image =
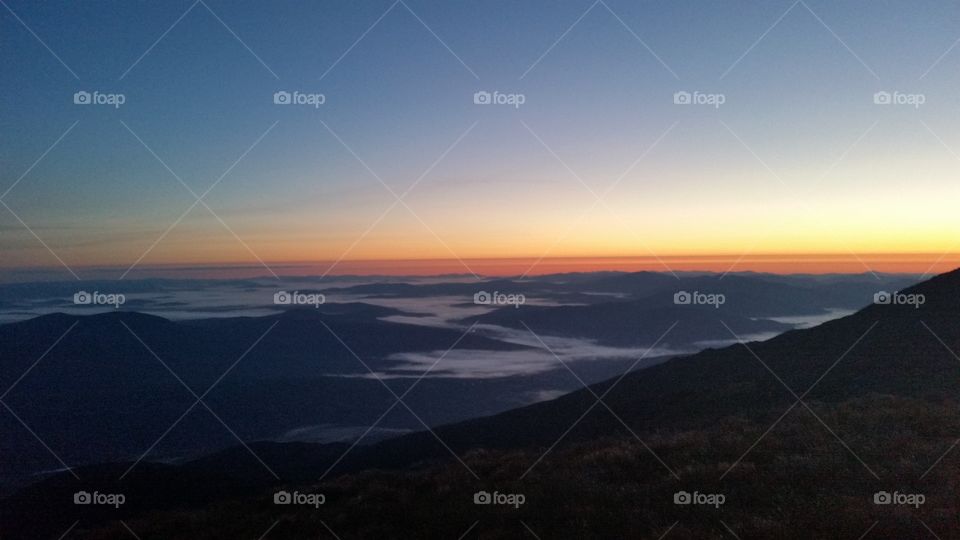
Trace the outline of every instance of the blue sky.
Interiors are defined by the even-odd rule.
[[[960,135],[951,115],[958,111],[957,77],[960,6],[946,2],[625,2],[253,2],[90,2],[67,5],[6,0],[0,15],[0,123],[0,191],[29,171],[2,200],[68,265],[111,264],[128,267],[196,200],[144,145],[199,194],[251,149],[205,199],[211,211],[198,205],[143,258],[144,262],[327,260],[378,257],[626,255],[759,251],[946,251],[957,228],[946,209],[954,195]],[[4,266],[59,265],[45,247],[6,209],[0,208]],[[127,101],[119,108],[74,105],[73,93],[80,90],[122,93]],[[325,94],[322,107],[276,106],[271,97],[278,90]],[[724,94],[723,107],[676,106],[671,97],[679,90]],[[871,97],[879,90],[924,95],[923,107],[877,107]],[[522,107],[476,106],[472,95],[479,90],[524,94]],[[442,157],[405,200],[376,222],[395,201],[368,168],[399,194]],[[567,227],[641,155],[647,154],[567,235]],[[31,165],[76,121],[75,127],[31,169]],[[924,204],[901,205],[920,192]]]

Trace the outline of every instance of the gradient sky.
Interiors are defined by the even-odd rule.
[[[589,257],[773,254],[872,254],[953,252],[958,235],[960,75],[960,6],[954,2],[638,2],[440,1],[288,2],[86,2],[74,4],[5,0],[0,13],[0,185],[5,208],[0,207],[0,267],[9,270],[42,265],[63,268],[45,244],[76,272],[89,265],[228,263],[386,259]],[[323,93],[327,102],[318,108],[274,105],[277,90]],[[721,108],[674,105],[673,94],[680,90],[725,94]],[[122,107],[74,105],[77,90],[125,94]],[[525,94],[522,107],[474,105],[477,90]],[[873,94],[878,91],[924,94],[923,106],[874,105]],[[203,193],[249,149],[203,200],[157,242],[196,200],[168,168],[197,194]],[[400,204],[381,182],[400,195],[429,169]]]

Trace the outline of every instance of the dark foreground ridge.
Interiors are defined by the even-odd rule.
[[[872,305],[852,315],[810,329],[789,332],[767,341],[736,345],[679,358],[542,403],[389,440],[371,446],[262,444],[228,451],[181,465],[140,465],[122,482],[115,480],[129,464],[76,470],[79,481],[64,473],[25,490],[2,503],[4,538],[56,538],[76,522],[71,538],[122,538],[131,529],[141,538],[257,538],[269,529],[269,538],[303,538],[334,533],[341,538],[457,538],[468,531],[476,538],[517,538],[532,532],[542,538],[723,538],[847,538],[922,538],[933,532],[942,539],[960,535],[957,456],[951,451],[960,432],[960,357],[960,271],[953,271],[901,292],[905,295],[923,295],[923,305]],[[119,509],[71,504],[78,491],[125,494],[126,502]],[[324,494],[324,505],[274,505],[276,489],[303,494]],[[523,505],[475,504],[474,493],[523,494]]]

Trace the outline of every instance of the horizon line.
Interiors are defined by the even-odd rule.
[[[138,266],[131,273],[131,278],[157,277],[226,278],[263,278],[340,276],[435,277],[445,276],[490,277],[528,276],[584,272],[625,272],[648,271],[672,274],[676,272],[736,273],[751,272],[777,274],[853,274],[874,273],[899,274],[938,274],[960,267],[960,254],[950,253],[903,252],[899,253],[786,253],[657,255],[636,256],[481,257],[465,258],[431,258],[280,261],[259,263],[248,261],[198,262],[172,262]],[[37,281],[47,281],[59,274],[72,278],[62,266],[12,266],[0,268],[0,275],[12,278],[29,276]],[[74,265],[80,274],[95,275],[99,277],[84,277],[80,280],[109,279],[108,275],[121,274],[126,265]],[[19,279],[0,278],[0,282],[23,281]]]

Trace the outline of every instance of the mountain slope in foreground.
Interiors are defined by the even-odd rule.
[[[254,447],[266,462],[297,477],[287,490],[326,495],[321,507],[273,505],[274,489],[252,458],[232,451],[204,464],[143,471],[126,484],[92,484],[60,478],[41,484],[5,503],[9,532],[29,523],[77,524],[70,536],[81,538],[120,538],[130,528],[141,538],[256,538],[269,529],[269,538],[302,538],[336,534],[339,538],[488,538],[621,538],[862,538],[946,538],[960,536],[960,510],[957,438],[960,434],[960,357],[960,271],[950,272],[901,292],[905,295],[922,295],[923,305],[873,305],[850,316],[807,330],[793,331],[761,343],[741,344],[680,358],[546,402],[492,416],[352,449],[330,474],[322,476],[342,448]],[[67,498],[80,486],[122,490],[132,502],[120,510],[77,511]],[[238,490],[177,505],[175,499],[189,495],[189,476],[231,478]],[[475,505],[474,493],[480,490],[524,496],[522,505]],[[678,491],[715,504],[674,504]],[[136,498],[164,499],[164,504],[138,505]],[[100,468],[91,477],[110,477]]]

